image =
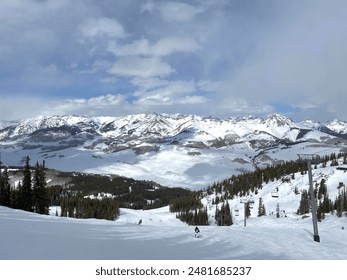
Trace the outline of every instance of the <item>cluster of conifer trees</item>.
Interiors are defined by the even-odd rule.
[[[337,216],[340,217],[342,216],[342,212],[347,210],[347,194],[344,186],[336,186],[340,188],[339,194],[335,200],[330,199],[327,189],[326,180],[322,179],[320,183],[315,185],[314,192],[315,199],[317,204],[317,218],[319,222],[324,219],[326,213],[333,213],[336,211]],[[301,215],[309,213],[311,209],[311,198],[309,192],[306,190],[302,190],[300,204],[296,213]]]
[[[200,197],[198,193],[195,192],[190,195],[179,197],[171,201],[169,209],[170,209],[170,212],[175,212],[177,218],[186,223],[190,225],[208,225],[208,215],[207,208],[202,205]]]
[[[119,202],[111,198],[104,198],[100,200],[98,199],[85,198],[81,198],[74,196],[69,198],[67,197],[62,199],[60,204],[61,208],[61,216],[64,217],[83,218],[81,219],[91,218],[111,220],[116,220],[119,215]]]
[[[176,214],[176,218],[180,219],[181,221],[185,222],[189,225],[208,225],[208,214],[206,206],[201,208],[197,208],[192,211],[193,210],[182,211]]]
[[[84,174],[76,173],[71,178],[68,184],[68,191],[71,193],[77,193],[81,196],[85,196],[102,192],[111,194],[119,201],[120,207],[125,208],[138,209],[142,209],[146,210],[166,206],[170,204],[170,201],[178,197],[188,196],[192,192],[182,188],[171,188],[162,186],[154,182],[134,179],[117,176],[108,176],[93,174]]]
[[[228,201],[224,202],[223,203],[220,210],[218,207],[218,205],[216,205],[215,218],[216,221],[218,226],[231,226],[233,223],[232,212],[229,205]]]
[[[23,170],[23,178],[16,187],[10,185],[7,167],[0,174],[0,204],[9,207],[42,214],[49,214],[49,201],[46,188],[46,183],[45,166],[44,161],[42,164],[36,163],[33,172],[31,168],[29,155],[25,159],[25,164]]]

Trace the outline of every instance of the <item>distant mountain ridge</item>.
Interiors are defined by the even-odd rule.
[[[18,165],[23,157],[29,154],[33,160],[45,160],[50,167],[70,171],[82,171],[100,173],[112,173],[142,179],[149,179],[165,185],[196,187],[227,177],[235,173],[250,170],[260,166],[297,158],[297,153],[323,153],[347,151],[347,122],[336,120],[324,123],[312,121],[295,122],[286,116],[275,114],[265,118],[249,117],[221,119],[191,115],[170,114],[146,114],[130,115],[119,117],[96,117],[71,115],[57,116],[41,116],[20,121],[0,122],[0,149],[3,163]]]

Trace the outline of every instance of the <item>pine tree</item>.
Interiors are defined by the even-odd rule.
[[[217,207],[216,209],[215,218],[219,226],[229,226],[233,224],[232,214],[230,208],[228,201],[227,200],[225,204],[224,202],[220,210]]]
[[[340,217],[342,217],[343,211],[345,211],[347,208],[347,194],[345,190],[340,190],[339,194],[334,204],[335,204],[334,208],[335,208],[337,216]]]
[[[301,196],[300,204],[297,213],[301,215],[308,213],[309,213],[310,208],[310,204],[309,197],[307,190],[303,190]]]
[[[31,178],[30,159],[28,155],[26,158],[25,156],[25,164],[23,172],[23,181],[21,186],[19,198],[18,207],[19,208],[26,211],[33,211],[32,204],[33,206],[32,191]]]
[[[233,223],[232,215],[229,203],[228,202],[227,200],[226,203],[224,211],[224,217],[225,215],[224,224],[227,226],[231,226]]]
[[[0,205],[3,205],[9,207],[11,206],[11,189],[9,181],[9,177],[8,175],[7,168],[5,168],[2,175],[0,171]]]
[[[45,169],[44,162],[41,166],[37,161],[34,172],[33,193],[33,204],[35,212],[41,214],[48,214],[49,212],[49,200],[46,188],[46,182]]]
[[[329,198],[328,194],[325,194],[324,198],[323,199],[322,205],[322,209],[324,213],[328,213],[332,211],[333,209],[333,204],[332,202]]]
[[[319,187],[318,194],[318,198],[319,200],[327,194],[327,190],[326,181],[325,179],[322,179]]]
[[[264,206],[262,198],[259,198],[259,202],[258,213],[258,217],[266,215],[265,204]]]

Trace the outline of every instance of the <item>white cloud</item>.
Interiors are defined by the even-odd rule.
[[[265,114],[270,113],[274,111],[273,107],[265,103],[258,102],[253,102],[250,100],[244,99],[246,98],[238,97],[228,96],[217,103],[219,114],[223,116],[238,115],[245,115],[256,114],[254,115]]]
[[[106,84],[114,84],[119,81],[119,79],[113,76],[109,77],[105,77],[100,79],[99,81]]]
[[[0,91],[1,100],[0,107],[0,120],[18,120],[32,117],[36,115],[40,115],[43,109],[47,106],[48,100],[43,100],[42,98],[38,98],[31,96],[17,96],[10,94],[5,93]]]
[[[147,108],[153,106],[161,106],[163,107],[181,105],[179,106],[183,107],[187,105],[198,104],[202,104],[207,102],[207,99],[205,97],[195,94],[196,90],[196,83],[193,81],[182,81],[154,80],[156,81],[151,80],[150,83],[137,81],[137,85],[142,88],[133,95],[138,98],[135,103],[138,105],[143,106]]]
[[[313,5],[307,2],[299,5],[294,3],[289,6],[288,13],[281,9],[282,16],[276,20],[277,24],[263,28],[250,57],[245,59],[237,70],[230,68],[229,73],[225,78],[223,92],[224,96],[230,95],[230,99],[237,97],[246,98],[254,103],[267,104],[285,104],[294,108],[308,112],[307,117],[314,118],[321,118],[324,112],[342,116],[340,104],[347,102],[347,81],[344,77],[346,72],[347,52],[347,36],[346,5],[338,1],[318,1]]]
[[[151,44],[149,40],[145,38],[140,39],[124,45],[120,45],[115,42],[111,42],[108,47],[108,51],[109,51],[117,56],[128,56],[132,55],[145,56],[167,56],[177,52],[193,53],[199,50],[199,46],[196,41],[192,38],[186,37],[163,37],[153,44]]]
[[[3,96],[1,102],[0,107],[1,111],[0,120],[15,120],[28,118],[39,115],[67,115],[71,114],[96,116],[107,115],[111,116],[129,113],[131,108],[126,100],[126,96],[119,94],[109,94],[90,98],[58,99],[58,97],[53,98],[49,96],[47,97],[32,97],[34,96],[26,97],[25,95],[17,96]],[[16,110],[13,110],[13,103],[16,106]]]
[[[160,39],[157,43],[152,46],[152,51],[153,55],[165,56],[169,55],[173,53],[180,52],[192,53],[196,52],[199,48],[199,46],[193,38],[183,37],[165,37]]]
[[[180,102],[177,103],[182,104],[188,104],[192,105],[205,104],[208,102],[208,99],[202,96],[196,95],[186,95],[188,96],[184,96],[184,98],[178,101]]]
[[[149,1],[141,6],[140,12],[142,13],[146,12],[153,13],[156,11],[159,11],[161,17],[164,21],[169,22],[188,22],[192,21],[195,17],[197,15],[204,12],[206,8],[203,5],[207,4],[206,7],[210,5],[204,1],[201,6],[196,6],[189,3],[170,1],[156,2],[155,4],[153,1]]]
[[[107,94],[109,95],[94,97],[86,100],[86,104],[89,106],[99,106],[104,107],[105,105],[109,106],[113,106],[122,104],[124,101],[124,97],[125,96],[121,95]]]
[[[123,57],[117,60],[113,66],[107,71],[110,73],[118,76],[131,77],[137,77],[148,78],[157,76],[160,77],[168,76],[170,74],[174,72],[174,71],[169,64],[156,57],[144,58],[136,56],[130,56],[126,57]]]
[[[55,114],[59,115],[70,114],[75,114],[96,116],[105,115],[113,115],[117,114],[121,112],[126,112],[127,104],[126,100],[124,95],[118,94],[109,94],[90,98],[64,99],[50,100],[48,105],[44,106],[41,110],[41,115],[50,115]]]
[[[102,36],[106,36],[110,38],[121,38],[126,36],[126,33],[123,27],[116,19],[112,18],[101,17],[103,18],[96,18],[90,19],[80,26],[80,30],[85,38],[96,39],[102,37]]]
[[[158,8],[159,8],[162,17],[165,21],[172,22],[185,22],[190,21],[198,14],[204,12],[204,8],[200,6],[194,6],[190,4],[181,2],[174,2],[168,1],[160,4]]]

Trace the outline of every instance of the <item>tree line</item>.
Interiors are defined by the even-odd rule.
[[[25,164],[23,168],[23,177],[21,181],[19,181],[17,186],[11,186],[7,167],[0,174],[0,205],[23,210],[40,214],[49,214],[49,200],[46,187],[45,163],[39,163],[37,162],[33,170],[30,165],[30,159],[28,155],[25,159]]]
[[[166,206],[170,204],[172,200],[180,197],[184,197],[191,194],[191,191],[183,188],[173,187],[171,188],[162,186],[157,183],[151,181],[139,180],[118,176],[107,176],[95,174],[88,174],[76,173],[71,179],[65,189],[71,194],[81,197],[87,196],[104,192],[110,194],[115,198],[116,198],[122,208],[128,208],[138,210],[140,209],[145,210]]]
[[[112,220],[116,220],[119,215],[119,203],[117,200],[110,198],[97,199],[85,198],[80,198],[75,196],[70,198],[67,197],[62,199],[60,206],[61,206],[61,212],[60,216],[65,217],[80,218],[85,219],[90,218]]]

